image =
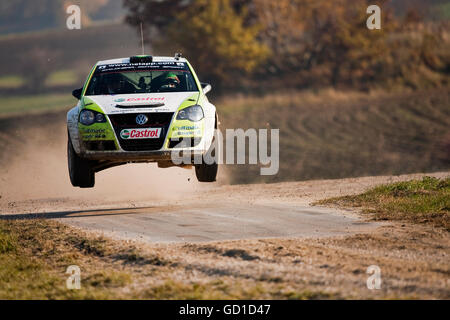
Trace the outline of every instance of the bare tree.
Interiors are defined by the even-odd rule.
[[[23,53],[20,58],[20,65],[18,69],[25,81],[25,89],[31,92],[36,93],[41,92],[45,86],[45,82],[48,77],[55,69],[55,61],[60,55],[60,53],[51,49],[40,47],[35,47],[29,52]]]

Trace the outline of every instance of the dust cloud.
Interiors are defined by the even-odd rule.
[[[208,184],[201,184],[196,179],[194,169],[172,168],[158,168],[156,164],[129,164],[109,169],[96,173],[96,186],[91,189],[72,188],[69,178],[67,164],[67,137],[65,126],[59,124],[13,131],[5,143],[5,139],[0,139],[1,154],[0,159],[0,202],[23,201],[33,199],[80,199],[95,203],[97,201],[104,203],[110,201],[179,200],[205,191],[218,183]],[[223,171],[220,176],[224,177]]]

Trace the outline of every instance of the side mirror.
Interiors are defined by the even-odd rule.
[[[72,95],[78,100],[82,99],[81,98],[82,90],[82,88],[78,88],[80,89],[76,89],[72,91]]]
[[[202,89],[202,90],[205,95],[212,90],[212,86],[210,84],[206,83],[201,83]]]

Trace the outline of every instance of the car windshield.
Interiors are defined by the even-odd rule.
[[[139,63],[133,64],[127,63],[103,65],[98,66],[94,73],[86,91],[86,95],[132,94],[137,93],[176,92],[181,92],[198,91],[198,88],[190,71],[187,63],[177,62],[154,62],[150,63]]]

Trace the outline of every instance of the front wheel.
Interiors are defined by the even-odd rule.
[[[201,164],[199,164],[195,165],[195,171],[197,179],[200,182],[215,182],[216,180],[217,175],[218,171],[218,164],[216,160],[212,164],[208,164],[208,161],[207,163],[203,157],[202,161],[203,160]],[[216,139],[214,136],[210,147],[210,148],[207,153],[207,154],[211,154],[209,155],[214,158],[216,154],[216,147],[218,148],[219,146],[215,144]],[[217,129],[217,114],[216,116],[216,120],[215,129]]]
[[[209,165],[203,162],[202,164],[198,165],[195,166],[195,171],[197,179],[200,182],[212,182],[216,181],[217,174],[218,170],[218,164],[216,163]]]
[[[68,144],[67,148],[68,158],[68,165],[70,180],[74,187],[86,188],[90,188],[94,187],[95,183],[95,173],[90,164],[89,160],[84,159],[78,156],[75,151],[72,144],[70,137],[68,137]]]

